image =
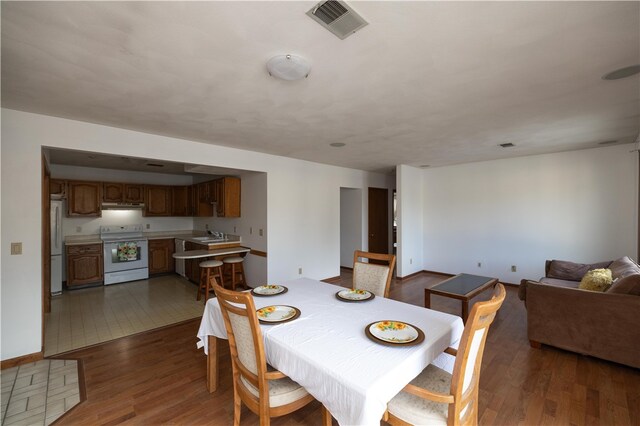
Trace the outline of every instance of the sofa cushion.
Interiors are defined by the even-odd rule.
[[[574,288],[578,288],[580,283],[579,281],[565,280],[545,277],[541,278],[539,282],[546,284],[555,286],[560,287]]]
[[[561,280],[580,281],[589,270],[603,268],[607,268],[611,262],[603,262],[592,264],[584,264],[567,261],[557,260],[551,260],[547,276],[549,278],[559,279]]]
[[[625,256],[612,262],[609,268],[612,272],[613,279],[623,278],[629,275],[640,274],[640,267],[632,260],[627,256]]]
[[[640,274],[634,274],[621,278],[617,279],[611,286],[607,291],[608,293],[625,294],[640,296]]]
[[[612,274],[610,269],[601,269],[594,269],[587,272],[582,279],[579,286],[579,289],[592,291],[603,292],[608,289],[612,282]]]

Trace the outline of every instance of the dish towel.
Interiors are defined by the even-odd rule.
[[[136,242],[124,242],[122,243],[118,243],[118,257],[119,261],[132,261],[137,260],[138,252],[138,248]]]

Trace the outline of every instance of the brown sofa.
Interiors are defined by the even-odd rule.
[[[528,337],[533,348],[544,344],[640,368],[640,267],[627,257],[613,261],[594,264],[580,264],[563,261],[546,261],[546,276],[537,281],[522,280],[519,290],[519,297],[526,302],[528,329]],[[580,280],[587,271],[596,268],[610,268],[615,282],[604,293],[579,289]]]

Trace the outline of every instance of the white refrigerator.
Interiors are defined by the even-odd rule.
[[[63,248],[62,241],[62,224],[63,200],[51,200],[50,220],[51,248],[51,295],[58,295],[62,293],[62,252]]]

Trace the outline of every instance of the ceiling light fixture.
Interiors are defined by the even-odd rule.
[[[616,80],[632,76],[640,73],[640,64],[636,64],[627,67],[621,68],[606,74],[601,78],[604,80]]]
[[[343,143],[337,142],[335,143],[331,143],[330,146],[333,147],[343,147],[347,144]]]
[[[269,75],[281,79],[289,81],[296,80],[308,77],[311,67],[307,60],[299,56],[287,54],[288,55],[280,55],[272,57],[266,64]]]

